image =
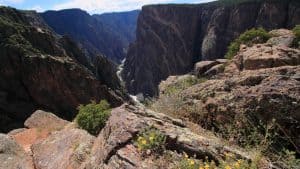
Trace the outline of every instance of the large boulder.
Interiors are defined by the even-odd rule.
[[[267,43],[274,45],[279,45],[289,47],[291,46],[295,38],[295,37],[294,33],[290,30],[284,29],[277,29],[279,30],[274,30],[269,32],[273,37],[268,40]]]
[[[64,130],[56,132],[51,135],[43,141],[37,143],[32,146],[32,150],[34,163],[36,169],[74,169],[79,168],[82,163],[89,157],[91,147],[93,146],[94,137],[89,134],[85,131],[78,129],[72,129],[68,130]]]
[[[67,125],[71,123],[69,122],[64,120],[49,112],[46,112],[41,110],[37,110],[25,121],[24,126],[28,128],[27,129],[25,128],[21,129],[17,129],[10,132],[9,135],[13,137],[18,144],[21,145],[26,152],[31,153],[31,146],[36,143],[43,140],[49,136],[52,132],[61,130]]]
[[[37,110],[25,121],[24,125],[28,128],[38,128],[42,129],[42,128],[50,130],[48,131],[54,130],[59,130],[65,127],[69,122],[60,118],[53,114],[49,112],[46,112],[41,110]]]
[[[21,146],[18,145],[13,139],[6,135],[2,134],[0,134],[0,169],[34,169],[34,168],[33,164],[29,155],[25,153]]]
[[[251,47],[249,47],[241,51],[235,59],[238,59],[237,64],[240,69],[251,70],[259,69],[264,68],[270,68],[283,66],[288,65],[299,65],[300,63],[300,50],[296,49],[289,48],[284,46],[274,46],[266,44],[258,44]]]

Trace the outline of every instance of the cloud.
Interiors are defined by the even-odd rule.
[[[43,12],[44,10],[40,5],[36,5],[30,8],[32,9],[30,10],[34,10],[38,12]]]
[[[125,11],[137,9],[141,8],[142,6],[147,4],[162,3],[169,3],[175,1],[173,0],[67,0],[69,1],[59,4],[55,5],[54,8],[56,10],[71,8],[80,8],[88,11],[91,13],[99,13],[115,11]]]
[[[24,2],[24,0],[0,0],[0,4],[20,4]]]

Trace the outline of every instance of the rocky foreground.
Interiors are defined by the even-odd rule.
[[[197,155],[197,158],[205,158],[205,156],[216,161],[223,160],[225,152],[230,152],[237,155],[242,158],[251,159],[251,153],[245,152],[238,148],[228,146],[216,137],[196,134],[190,131],[181,120],[171,118],[163,114],[158,113],[145,109],[125,104],[120,107],[113,109],[110,118],[105,127],[97,137],[92,136],[85,131],[77,128],[75,124],[61,119],[50,113],[38,110],[24,123],[27,128],[11,131],[8,135],[0,134],[1,145],[0,162],[0,169],[14,168],[23,169],[69,169],[84,168],[88,169],[101,168],[113,169],[120,168],[160,168],[158,160],[152,156],[144,157],[133,143],[133,141],[141,130],[151,126],[156,128],[167,136],[166,145],[166,151],[170,151],[179,156],[179,153],[185,152],[191,155]],[[175,164],[176,160],[164,165],[167,168],[172,168]]]

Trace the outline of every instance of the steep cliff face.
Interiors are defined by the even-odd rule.
[[[123,58],[125,57],[129,43],[135,40],[134,32],[135,34],[136,21],[139,11],[136,11],[120,13],[100,15],[96,15],[92,16],[86,12],[79,9],[66,9],[68,10],[54,11],[49,11],[40,14],[50,27],[56,32],[61,35],[68,35],[74,39],[87,49],[91,53],[101,53],[116,63],[120,63]]]
[[[129,92],[134,94],[141,93],[150,96],[157,95],[157,87],[160,81],[167,78],[170,75],[181,74],[189,72],[193,67],[194,63],[200,60],[209,60],[224,57],[227,47],[231,41],[244,31],[253,27],[263,27],[269,30],[276,28],[290,28],[300,23],[300,2],[296,0],[288,0],[284,1],[276,0],[271,1],[249,2],[231,5],[225,5],[214,2],[205,4],[195,5],[162,5],[144,6],[138,19],[137,34],[137,40],[130,47],[127,56],[123,73]]]
[[[55,112],[60,112],[59,116],[70,119],[74,116],[78,105],[82,103],[87,103],[93,100],[107,99],[114,106],[122,104],[122,98],[109,88],[117,88],[118,84],[101,78],[105,76],[117,79],[114,71],[107,71],[113,69],[105,58],[99,56],[95,56],[98,60],[93,66],[87,61],[84,52],[73,42],[65,37],[59,38],[47,28],[46,24],[38,22],[42,20],[37,13],[31,12],[21,12],[11,8],[0,7],[0,91],[0,132],[7,131],[16,127],[20,127],[25,119],[35,110],[39,108],[43,108]]]
[[[112,32],[118,36],[125,46],[124,45],[125,56],[130,43],[134,42],[136,38],[136,31],[137,19],[140,12],[139,10],[133,10],[135,11],[123,12],[119,12],[99,14],[93,15],[93,17],[97,19],[97,20],[105,25],[110,28]]]

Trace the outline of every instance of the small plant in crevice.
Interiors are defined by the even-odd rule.
[[[140,151],[144,154],[148,155],[153,154],[161,154],[164,152],[165,148],[166,136],[161,132],[157,129],[153,127],[149,127],[140,132],[134,142],[138,149]]]
[[[223,161],[219,161],[221,162],[218,164],[213,160],[209,160],[208,157],[205,157],[205,159],[197,159],[194,157],[190,157],[185,153],[183,153],[183,154],[180,161],[179,160],[178,165],[173,169],[257,169],[257,167],[256,163],[249,162],[248,160],[241,159],[237,158],[234,154],[230,153],[225,153],[225,157]]]
[[[97,103],[93,101],[92,103],[85,105],[81,105],[78,107],[79,111],[75,119],[75,121],[78,125],[81,128],[88,131],[89,133],[93,135],[97,135],[105,125],[110,115],[111,110],[110,107],[109,103],[105,100],[101,100],[97,105]]]
[[[292,30],[295,35],[295,38],[293,42],[292,46],[297,48],[298,47],[299,49],[300,45],[300,25],[296,25],[293,29],[294,30]]]
[[[225,153],[225,157],[224,161],[222,161],[218,167],[218,168],[223,169],[258,169],[258,162],[263,158],[259,156],[258,158],[251,162],[247,160],[243,159],[240,159],[236,157],[237,156],[231,153]]]

